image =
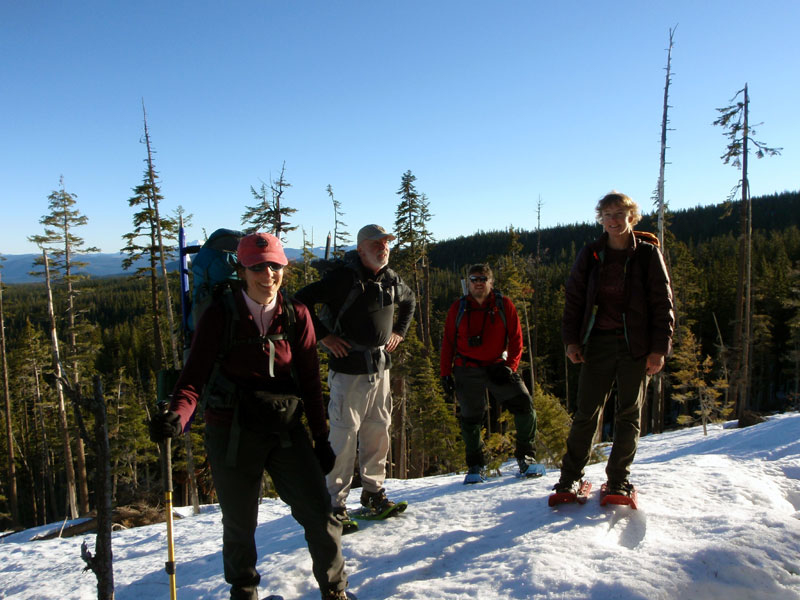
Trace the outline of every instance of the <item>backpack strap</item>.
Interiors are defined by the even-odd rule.
[[[468,295],[465,295],[460,298],[458,312],[456,317],[454,341],[453,346],[455,355],[458,355],[456,348],[457,348],[457,341],[459,326],[465,312],[468,312],[467,303]],[[507,320],[505,312],[502,293],[498,290],[494,289],[492,291],[495,298],[495,303],[498,309],[498,312],[502,320],[506,334],[506,346],[508,343],[508,329]]]
[[[224,343],[217,355],[211,373],[201,395],[199,410],[204,412],[210,396],[214,395],[216,405],[234,409],[226,456],[226,465],[235,467],[241,429],[239,421],[239,390],[235,383],[221,372],[221,365],[225,357],[235,345],[254,344],[267,345],[269,349],[269,375],[274,378],[274,367],[275,341],[284,340],[288,341],[294,354],[297,340],[296,311],[292,301],[280,290],[283,307],[284,332],[236,339],[237,326],[240,319],[232,289],[227,289],[222,297],[225,317]],[[295,360],[290,361],[292,378],[299,391],[300,387]],[[281,443],[285,446],[289,441],[285,431],[281,436]]]
[[[337,314],[336,318],[333,324],[333,328],[332,332],[336,335],[341,337],[342,331],[341,320],[345,312],[352,306],[359,296],[363,295],[365,289],[363,281],[354,273],[354,282]]]

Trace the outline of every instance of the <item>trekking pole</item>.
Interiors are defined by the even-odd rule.
[[[159,444],[162,455],[162,477],[164,488],[164,493],[166,516],[167,533],[168,553],[168,559],[165,565],[165,570],[169,577],[170,585],[170,600],[176,600],[176,567],[174,551],[173,524],[173,501],[172,496],[173,492],[171,454],[171,439],[167,438]],[[158,408],[163,412],[167,412],[167,403],[161,403]]]

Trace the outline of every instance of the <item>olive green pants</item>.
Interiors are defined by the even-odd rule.
[[[637,447],[640,429],[641,407],[649,378],[646,374],[646,357],[635,359],[630,355],[624,337],[615,335],[591,335],[584,349],[584,362],[581,366],[578,385],[578,405],[567,441],[567,451],[562,461],[561,480],[574,481],[583,477],[585,466],[589,459],[594,438],[602,410],[616,381],[616,400],[614,418],[614,438],[606,469],[608,481],[619,482],[628,478]]]
[[[341,547],[342,524],[331,514],[330,498],[325,485],[325,480],[305,430],[302,426],[295,427],[283,441],[278,435],[258,432],[242,427],[238,444],[235,467],[227,464],[229,429],[207,424],[205,441],[207,454],[222,514],[223,532],[223,560],[225,579],[231,586],[231,598],[238,600],[258,600],[257,587],[261,577],[256,570],[257,554],[254,536],[257,524],[258,506],[261,482],[264,469],[268,472],[281,499],[290,507],[293,517],[305,529],[305,536],[312,559],[312,570],[321,590],[344,590],[347,584]]]

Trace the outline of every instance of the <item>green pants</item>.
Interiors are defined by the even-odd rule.
[[[514,373],[510,381],[502,383],[496,383],[490,380],[485,367],[455,366],[453,370],[456,395],[459,402],[462,437],[464,441],[467,467],[485,465],[485,453],[481,433],[487,407],[487,399],[486,395],[487,389],[499,404],[514,415],[516,431],[516,446],[515,457],[520,458],[527,456],[535,457],[535,440],[537,425],[537,418],[532,399],[519,374]]]
[[[614,418],[614,438],[606,469],[608,481],[619,482],[627,479],[637,449],[640,426],[641,407],[648,381],[646,373],[646,357],[635,359],[630,355],[624,337],[613,335],[595,335],[590,337],[584,349],[584,362],[581,366],[578,387],[578,405],[567,441],[567,451],[562,461],[561,480],[575,481],[583,477],[585,466],[589,459],[594,438],[602,410],[615,382],[617,391]]]
[[[295,520],[303,527],[311,556],[313,572],[321,590],[344,590],[347,584],[341,547],[342,524],[331,514],[330,498],[325,485],[325,481],[304,428],[300,425],[289,432],[288,445],[277,435],[258,432],[242,427],[239,440],[235,466],[231,467],[225,460],[228,449],[229,429],[207,424],[205,441],[207,454],[222,514],[223,532],[223,559],[225,579],[231,586],[231,599],[258,600],[257,586],[261,578],[256,569],[257,556],[254,535],[256,530],[260,487],[264,469],[268,472],[281,499],[288,505]]]

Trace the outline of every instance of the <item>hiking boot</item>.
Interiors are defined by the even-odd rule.
[[[553,489],[556,494],[560,494],[564,493],[577,495],[580,488],[580,480],[559,480],[559,482],[553,486],[552,490]]]
[[[363,489],[360,500],[362,505],[367,508],[376,513],[381,513],[395,506],[394,502],[388,499],[383,488],[382,488],[377,492],[369,492]]]
[[[527,455],[517,459],[519,470],[520,477],[539,477],[546,474],[545,466],[537,463],[534,457]]]
[[[630,497],[634,490],[634,486],[626,479],[619,481],[608,481],[605,485],[605,493],[609,495],[617,495]]]
[[[474,465],[470,466],[464,480],[464,484],[473,484],[480,483],[485,481],[485,469],[483,465]]]
[[[358,523],[349,516],[345,507],[335,507],[332,511],[334,516],[342,525],[342,534],[345,535],[354,532],[358,530]]]

